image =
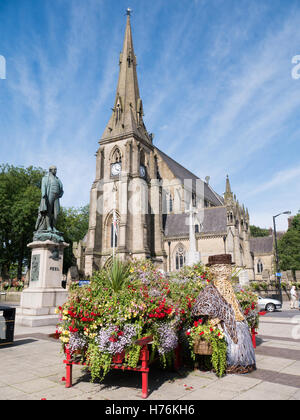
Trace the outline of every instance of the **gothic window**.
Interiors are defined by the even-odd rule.
[[[114,247],[114,245],[116,249],[118,247],[119,237],[118,239],[119,233],[119,222],[120,220],[118,212],[116,212],[116,219],[114,222],[113,216],[113,212],[111,212],[107,217],[105,223],[105,242],[107,250],[108,250]]]
[[[169,213],[172,213],[173,211],[173,198],[171,194],[169,196]]]
[[[257,263],[257,273],[260,274],[263,272],[263,265],[260,259]]]
[[[185,265],[186,255],[185,249],[183,245],[181,244],[179,244],[176,249],[175,254],[175,264],[176,270],[178,270],[182,268]]]
[[[119,149],[117,148],[116,148],[113,153],[112,157],[111,161],[112,159],[112,163],[120,163],[121,161],[121,153]]]
[[[118,228],[117,221],[111,223],[111,248],[115,247],[116,249],[118,245]]]
[[[227,215],[228,223],[232,223],[233,221],[233,214],[230,210],[230,213],[229,211]]]
[[[143,150],[141,150],[140,155],[140,165],[146,166],[145,165],[145,154]]]
[[[195,224],[195,233],[199,233],[199,225],[197,224]]]

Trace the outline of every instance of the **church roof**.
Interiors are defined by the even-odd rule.
[[[250,237],[250,251],[256,254],[264,254],[273,253],[273,243],[274,239],[272,234],[268,236],[262,237]],[[277,240],[278,240],[286,233],[283,231],[278,231],[277,234]]]
[[[273,237],[271,234],[270,236],[260,237],[251,237],[250,240],[250,251],[254,253],[255,254],[265,254],[272,253],[273,251]]]
[[[224,202],[223,198],[215,192],[213,190],[207,183],[203,181],[197,176],[181,165],[163,152],[156,147],[155,147],[158,152],[169,168],[176,178],[180,180],[183,184],[185,180],[192,180],[192,187],[195,192],[196,186],[196,182],[202,181],[204,185],[204,197],[207,201],[216,206],[223,206]]]
[[[226,214],[226,208],[222,206],[223,207],[209,207],[203,209],[204,213],[203,221],[201,213],[200,212],[198,216],[198,220],[200,227],[199,232],[206,234],[218,234],[225,233],[227,225],[226,222],[227,221]],[[167,214],[164,219],[164,232],[166,237],[189,236],[189,216],[186,214]],[[197,222],[197,214],[196,217],[196,224]]]

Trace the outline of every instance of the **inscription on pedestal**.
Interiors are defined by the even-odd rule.
[[[57,267],[50,267],[50,271],[59,271],[61,270]]]
[[[39,279],[40,260],[40,254],[34,254],[33,256],[32,254],[31,272],[31,281],[38,281]]]

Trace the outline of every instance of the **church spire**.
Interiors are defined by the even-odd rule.
[[[232,202],[233,200],[233,194],[231,190],[231,186],[230,184],[229,177],[227,174],[226,181],[226,189],[224,194],[224,198],[225,204],[228,204]]]
[[[143,140],[151,142],[150,136],[148,134],[143,121],[143,105],[140,96],[136,69],[137,63],[133,45],[131,25],[130,21],[131,9],[126,9],[127,19],[122,52],[120,53],[119,64],[120,68],[115,100],[113,111],[111,117],[103,134],[102,140],[132,134]]]

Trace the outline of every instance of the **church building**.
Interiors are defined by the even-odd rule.
[[[252,280],[254,275],[250,244],[249,213],[237,200],[231,189],[230,182],[227,175],[224,195],[220,195],[213,190],[209,183],[209,176],[204,181],[192,173],[155,146],[153,139],[153,135],[147,131],[143,119],[144,113],[143,104],[139,90],[129,11],[128,12],[123,48],[119,58],[119,77],[111,116],[100,140],[96,158],[96,173],[90,194],[90,211],[88,232],[84,240],[76,244],[74,250],[79,270],[86,276],[109,263],[114,255],[124,260],[134,258],[149,258],[160,268],[166,271],[178,270],[184,265],[194,261],[191,257],[192,251],[203,264],[207,263],[210,255],[230,253],[241,274],[240,280]]]

